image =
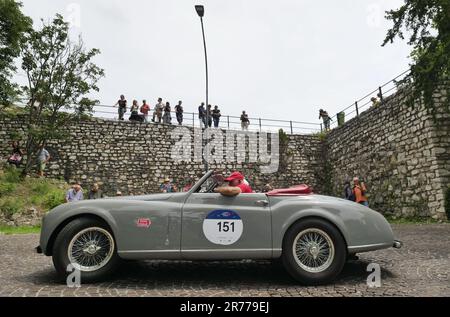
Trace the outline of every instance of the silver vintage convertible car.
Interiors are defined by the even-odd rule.
[[[364,206],[341,199],[313,194],[308,186],[302,185],[287,189],[281,189],[266,193],[241,194],[234,197],[226,197],[213,191],[220,183],[220,179],[210,171],[187,192],[128,197],[119,197],[65,204],[52,209],[44,218],[37,252],[53,257],[53,263],[58,273],[63,277],[67,276],[70,265],[81,272],[81,282],[86,283],[98,281],[114,271],[122,259],[129,260],[229,260],[252,259],[281,259],[285,269],[302,284],[321,284],[330,282],[338,276],[350,255],[392,247],[401,248],[401,243],[395,240],[390,226],[382,215]]]

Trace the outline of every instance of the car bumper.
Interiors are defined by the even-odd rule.
[[[383,249],[394,248],[399,249],[403,246],[402,242],[398,240],[394,240],[394,241],[383,243],[367,245],[353,246],[349,246],[348,249],[348,253],[351,254],[361,253],[374,251]]]

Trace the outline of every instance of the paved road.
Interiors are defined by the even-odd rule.
[[[305,287],[297,285],[280,267],[268,261],[212,262],[131,262],[124,265],[112,280],[94,285],[85,285],[77,289],[70,288],[57,282],[51,259],[34,253],[33,249],[38,243],[38,235],[18,235],[10,236],[0,235],[0,296],[280,296],[284,297],[297,296],[450,296],[450,225],[393,225],[395,233],[406,244],[402,250],[392,249],[362,254],[359,261],[348,263],[340,277],[333,285],[314,287]],[[379,263],[382,269],[382,285],[378,288],[369,288],[366,283],[367,275],[366,268],[369,263]]]

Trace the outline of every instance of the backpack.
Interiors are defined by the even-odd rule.
[[[344,195],[346,199],[352,201],[356,201],[356,197],[351,187],[350,186],[346,186],[344,190]]]

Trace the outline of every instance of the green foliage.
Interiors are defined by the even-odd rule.
[[[14,58],[18,57],[20,50],[20,42],[24,32],[31,28],[32,20],[28,17],[24,16],[21,10],[22,4],[12,0],[0,0],[0,84],[0,104],[9,105],[12,97],[16,94],[16,86],[10,80],[11,76],[15,73],[16,69],[14,62]]]
[[[16,184],[20,182],[21,180],[21,174],[20,170],[13,167],[9,167],[11,168],[7,168],[4,173],[0,175],[0,182],[4,183],[2,184],[9,183]]]
[[[0,226],[0,233],[7,234],[5,235],[22,234],[35,234],[40,233],[42,227],[38,226],[26,226],[18,227],[4,226]]]
[[[43,180],[38,181],[38,182],[31,184],[31,193],[30,201],[34,204],[42,206],[44,209],[49,210],[54,208],[63,203],[64,203],[64,191],[59,189],[55,189],[54,186],[47,181]]]
[[[32,193],[40,195],[44,195],[49,192],[50,188],[50,187],[49,183],[42,180],[43,181],[39,181],[31,185],[31,189]]]
[[[409,217],[399,217],[388,215],[384,217],[388,220],[389,223],[394,224],[433,224],[440,223],[443,221],[436,220],[429,217],[421,217],[417,216]]]
[[[64,192],[60,190],[50,190],[43,198],[42,205],[48,210],[50,210],[64,203]]]
[[[23,210],[24,204],[22,200],[12,197],[8,197],[6,198],[2,198],[0,201],[0,211],[5,214],[5,215],[10,216],[22,210]]]
[[[387,12],[387,19],[393,21],[393,26],[388,32],[383,45],[394,41],[397,36],[401,39],[405,39],[405,31],[409,37],[408,44],[413,46],[411,72],[402,82],[411,84],[414,89],[412,99],[423,97],[425,104],[428,108],[432,109],[434,105],[433,93],[435,93],[438,84],[443,83],[447,83],[450,78],[450,0],[405,0],[405,2],[398,10],[392,10]],[[450,89],[447,85],[447,96],[450,96]]]
[[[321,141],[325,141],[328,133],[327,131],[321,131],[323,132],[319,132],[315,134],[314,135],[318,137]]]
[[[289,143],[289,137],[286,132],[285,133],[283,129],[280,129],[278,132],[279,137],[280,135],[280,146],[282,147],[286,147]]]
[[[37,209],[39,213],[44,213],[63,203],[64,203],[65,188],[68,186],[65,182],[56,180],[35,178],[28,177],[23,179],[19,169],[9,168],[4,171],[0,171],[0,212],[9,218],[15,213],[25,211],[32,207]]]
[[[1,182],[0,185],[0,197],[1,197],[8,194],[12,193],[16,189],[16,185],[12,183]]]
[[[93,106],[99,102],[86,97],[93,92],[99,90],[97,83],[104,75],[104,70],[98,67],[92,60],[101,52],[97,49],[86,50],[80,37],[78,42],[72,42],[69,37],[69,27],[61,15],[56,15],[52,22],[43,24],[40,29],[27,32],[22,42],[22,68],[30,80],[27,86],[22,87],[24,93],[30,101],[26,108],[29,115],[27,125],[27,159],[23,173],[27,174],[31,168],[39,151],[39,146],[44,144],[50,139],[62,138],[68,134],[66,127],[69,123],[86,117],[92,112]]]

